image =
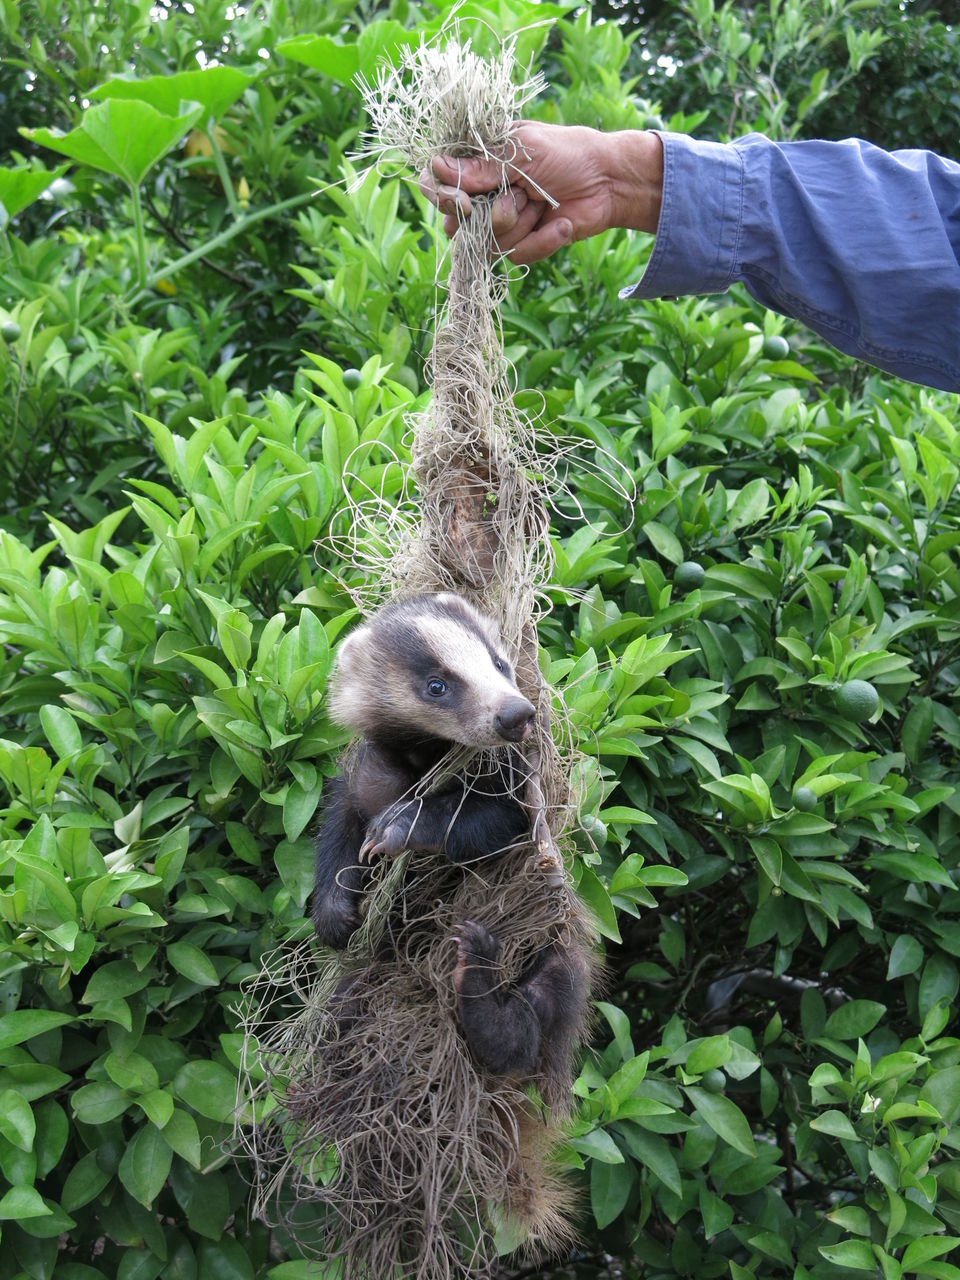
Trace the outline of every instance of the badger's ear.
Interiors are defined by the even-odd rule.
[[[357,628],[346,637],[339,645],[336,652],[336,667],[341,675],[349,676],[355,672],[362,645],[361,634],[363,628]]]
[[[452,592],[439,592],[425,598],[440,609],[453,610],[461,610],[469,612],[473,611],[472,606],[464,597]]]

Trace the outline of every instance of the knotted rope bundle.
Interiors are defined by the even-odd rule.
[[[549,1160],[567,1114],[575,1055],[585,1033],[586,1009],[575,1011],[567,1034],[544,1047],[535,1089],[484,1072],[473,1060],[459,1029],[452,940],[463,921],[474,920],[498,934],[505,985],[513,982],[542,949],[558,943],[583,974],[594,964],[588,921],[567,880],[558,844],[568,823],[572,753],[560,749],[551,726],[551,698],[537,667],[537,594],[551,569],[544,477],[556,463],[537,450],[531,425],[514,407],[499,329],[499,306],[506,286],[502,266],[491,258],[491,198],[480,199],[452,242],[447,300],[439,318],[431,361],[432,405],[412,421],[411,474],[419,522],[392,521],[381,502],[354,502],[350,535],[358,566],[379,558],[388,596],[454,589],[497,618],[523,694],[538,708],[536,732],[523,749],[531,769],[524,800],[531,817],[531,839],[518,849],[463,867],[431,854],[408,853],[375,868],[364,919],[344,954],[317,953],[309,944],[276,958],[253,987],[245,1024],[252,1043],[250,1091],[260,1123],[241,1132],[258,1168],[257,1212],[282,1218],[296,1235],[306,1207],[320,1225],[322,1257],[342,1260],[342,1280],[475,1280],[490,1274],[499,1253],[522,1243],[532,1252],[550,1252],[570,1237],[569,1200]],[[420,46],[363,92],[372,123],[365,152],[378,163],[401,156],[416,173],[436,154],[505,156],[503,186],[509,181],[512,128],[540,79],[516,83],[512,43],[491,60],[480,59],[465,42]],[[464,768],[464,748],[441,775]],[[484,752],[468,767],[484,771]]]

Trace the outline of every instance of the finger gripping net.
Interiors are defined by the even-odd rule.
[[[525,746],[524,803],[530,815],[530,838],[495,857],[456,867],[440,856],[409,852],[375,866],[361,925],[344,953],[318,952],[312,943],[269,957],[243,1011],[248,1040],[248,1101],[258,1122],[238,1129],[257,1169],[256,1212],[283,1221],[304,1249],[341,1262],[341,1280],[479,1280],[492,1274],[501,1250],[522,1243],[531,1253],[549,1253],[570,1238],[570,1198],[550,1161],[568,1111],[575,1056],[586,1030],[585,999],[543,1048],[538,1075],[531,1083],[494,1076],[476,1064],[460,1031],[454,976],[457,930],[468,920],[488,927],[503,944],[499,963],[505,988],[547,947],[559,948],[579,990],[586,990],[593,961],[589,924],[569,884],[559,846],[568,819],[572,750],[551,720],[551,699],[537,664],[538,593],[552,569],[546,506],[555,463],[538,448],[531,423],[516,408],[500,333],[499,308],[506,284],[502,265],[491,258],[491,198],[480,199],[452,242],[446,302],[439,316],[430,366],[432,404],[412,420],[410,480],[416,494],[417,520],[396,519],[376,493],[353,503],[348,537],[339,545],[376,585],[356,592],[362,608],[385,598],[454,589],[497,618],[523,693],[537,706],[536,732]],[[400,66],[361,88],[371,121],[364,152],[379,167],[401,160],[416,171],[437,154],[503,156],[503,187],[514,159],[510,133],[525,104],[540,88],[539,76],[518,83],[511,42],[490,59],[478,57],[464,41],[406,50]],[[439,775],[490,776],[490,761],[462,750]]]

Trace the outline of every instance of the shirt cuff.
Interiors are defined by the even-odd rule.
[[[707,141],[699,141],[682,134],[658,133],[664,148],[664,167],[662,201],[655,245],[641,281],[620,291],[620,298],[649,298],[725,292],[734,280],[740,242],[743,207],[743,165],[736,147]]]

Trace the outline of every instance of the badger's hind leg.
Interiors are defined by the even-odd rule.
[[[537,1073],[548,1059],[551,1065],[568,1055],[580,1030],[586,998],[587,976],[581,966],[555,943],[538,952],[514,985],[507,985],[498,962],[500,946],[497,936],[480,924],[468,921],[460,927],[457,939],[458,957],[453,977],[459,1000],[461,1026],[470,1049],[480,1064],[495,1074],[528,1077]]]
[[[349,802],[348,791],[342,778],[336,778],[327,783],[328,793],[323,821],[316,843],[315,885],[311,905],[311,915],[319,941],[328,946],[342,950],[359,922],[359,903],[363,886],[358,857],[364,834],[364,826],[360,816]]]

